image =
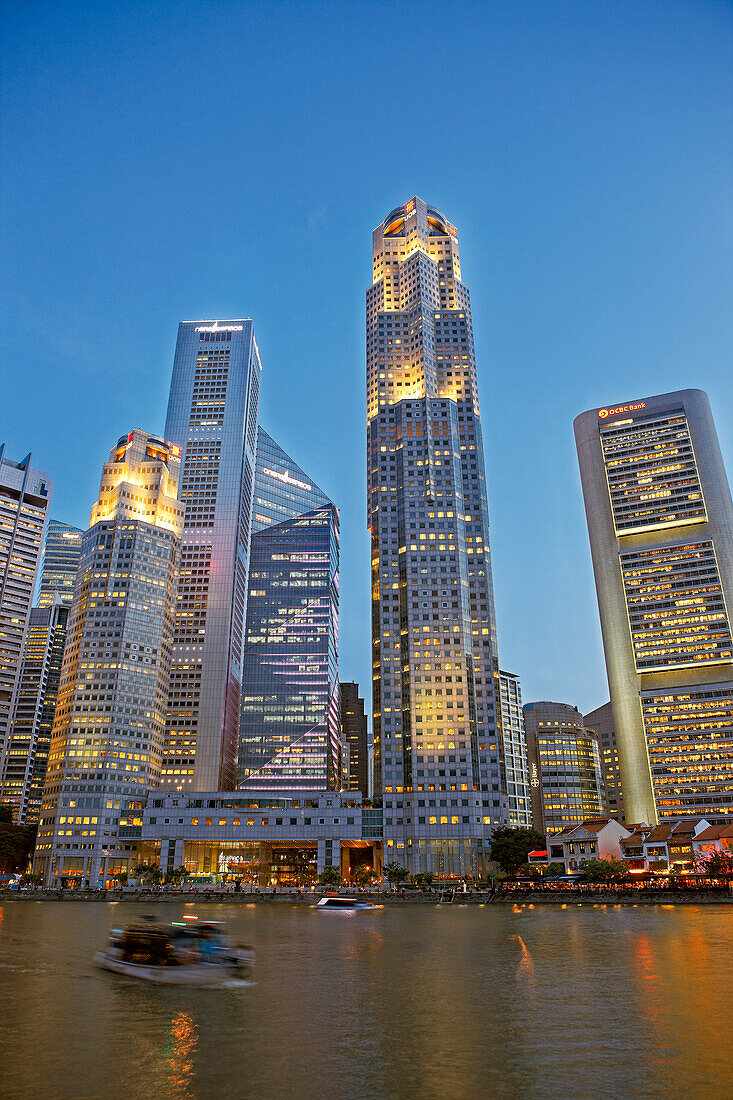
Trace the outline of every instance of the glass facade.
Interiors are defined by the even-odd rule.
[[[386,857],[415,869],[424,857],[463,866],[467,875],[496,823],[508,820],[499,699],[499,676],[489,542],[489,524],[470,297],[461,275],[456,229],[439,212],[416,197],[393,211],[373,233],[373,282],[366,295],[367,415],[367,507],[371,544],[374,787],[384,795]]]
[[[252,528],[253,534],[321,506],[326,506],[332,503],[330,499],[275,441],[259,426],[258,435]]]
[[[691,815],[713,818],[713,823],[723,824],[733,818],[733,682],[677,686],[674,690],[642,691],[641,698],[653,785],[660,820]]]
[[[34,868],[51,884],[77,873],[94,887],[103,883],[113,864],[123,864],[131,847],[126,842],[128,817],[141,809],[149,790],[160,784],[165,716],[168,695],[180,537],[185,509],[177,498],[181,465],[175,447],[159,437],[135,430],[119,440],[103,469],[98,500],[92,510],[90,527],[83,537],[79,575],[68,617],[67,634],[41,810]]]
[[[542,834],[552,834],[587,820],[604,816],[606,809],[599,745],[596,733],[584,726],[583,716],[571,705],[551,701],[525,704],[524,714],[530,775],[533,825]]]
[[[13,805],[14,820],[22,824],[38,823],[48,758],[51,733],[58,694],[62,660],[65,645],[68,609],[57,595],[50,606],[32,609],[24,649],[20,681],[10,737],[3,770],[0,801]]]
[[[51,519],[48,525],[41,561],[37,600],[37,605],[41,607],[50,607],[56,595],[66,607],[71,604],[76,576],[80,560],[81,550],[82,530],[57,520]]]
[[[236,783],[241,683],[261,369],[251,320],[181,322],[173,367],[165,434],[182,452],[181,500],[186,508],[182,543],[162,780],[163,786],[174,790],[231,789]]]
[[[525,730],[520,681],[516,675],[500,671],[500,682],[504,760],[506,775],[506,787],[508,799],[509,825],[522,827],[531,827],[532,821]]]
[[[30,453],[19,463],[7,458],[3,443],[0,447],[0,777],[4,773],[6,752],[19,684],[24,638],[30,615],[39,559],[48,519],[48,510],[54,486],[46,473],[33,467]]]
[[[684,410],[680,408],[661,415],[609,421],[601,425],[600,434],[616,535],[632,534],[674,525],[704,521],[707,517],[694,451]]]
[[[680,667],[693,667],[698,663],[729,662],[733,659],[731,634],[713,543],[707,539],[690,543],[621,552],[620,559],[637,671],[658,671]]]
[[[338,646],[339,525],[337,508],[330,504],[257,532],[252,539],[239,753],[240,788],[340,789],[340,758]]]

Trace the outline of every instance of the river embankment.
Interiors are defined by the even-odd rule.
[[[623,906],[688,905],[714,904],[733,905],[733,891],[724,887],[664,889],[654,888],[607,888],[581,886],[559,890],[544,889],[502,889],[491,891],[403,891],[391,893],[359,893],[359,899],[377,905],[398,906],[421,905],[453,905],[474,906],[489,905],[525,907],[534,906],[619,905]],[[0,903],[23,901],[84,902],[109,903],[130,902],[152,904],[175,902],[184,903],[216,903],[232,905],[282,905],[312,907],[326,892],[273,891],[167,890],[33,890],[0,890]]]

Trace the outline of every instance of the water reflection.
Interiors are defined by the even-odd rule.
[[[307,909],[271,906],[194,906],[202,915],[231,921],[234,938],[256,945],[256,986],[214,990],[150,986],[95,970],[89,962],[111,924],[129,923],[141,914],[132,904],[8,902],[0,948],[0,1096],[15,1097],[206,1100],[219,1096],[294,1097],[467,1098],[636,1096],[669,1098],[728,1094],[733,1058],[720,1033],[733,983],[733,965],[728,948],[731,909],[720,906],[659,908],[523,907],[395,907],[342,920]],[[165,903],[156,909],[162,918],[178,919],[183,907]]]
[[[184,1100],[194,1095],[191,1090],[193,1069],[193,1056],[196,1050],[197,1030],[191,1014],[186,1012],[179,1012],[172,1019],[163,1049],[163,1054],[168,1066],[168,1078],[171,1088],[171,1095]]]

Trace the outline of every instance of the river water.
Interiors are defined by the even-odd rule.
[[[67,1100],[248,1097],[429,1098],[516,1097],[703,1097],[733,1093],[730,1011],[733,1003],[733,906],[522,908],[407,905],[354,914],[325,913],[293,905],[119,904],[17,900],[2,906],[0,929],[0,1097]],[[229,921],[234,938],[254,945],[257,955],[255,984],[222,990],[156,987],[95,969],[90,960],[112,925],[127,924],[152,908],[159,919],[177,919],[185,912]]]

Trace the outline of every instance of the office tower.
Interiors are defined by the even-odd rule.
[[[359,684],[351,682],[341,682],[341,701],[340,718],[342,743],[348,747],[348,770],[345,789],[360,791],[365,799],[369,794],[370,786],[368,769],[369,765],[367,735],[367,719],[364,708],[364,700],[359,695]]]
[[[569,704],[543,701],[526,704],[523,708],[527,746],[533,826],[539,832],[547,834],[558,832],[570,825],[606,815],[599,747],[596,732],[585,727],[583,717],[575,707]]]
[[[136,429],[118,440],[103,468],[98,499],[92,509],[90,527],[83,536],[79,572],[68,617],[67,634],[42,804],[34,868],[51,885],[73,877],[94,887],[101,886],[116,871],[129,870],[135,854],[128,840],[139,835],[138,820],[148,790],[159,785],[172,647],[180,537],[185,507],[177,500],[180,471],[179,449],[161,438]]]
[[[46,473],[31,466],[32,455],[28,454],[22,461],[17,463],[7,458],[3,443],[0,447],[0,777],[4,772],[7,743],[18,690],[24,637],[30,614],[39,559],[46,528],[53,485]]]
[[[337,509],[317,485],[267,433],[260,428],[255,479],[249,588],[242,679],[242,705],[239,753],[239,787],[249,789],[341,789],[341,760],[340,749],[338,659],[339,518]]]
[[[374,786],[384,792],[385,860],[397,859],[411,870],[450,874],[480,873],[485,868],[488,839],[494,826],[507,819],[506,795],[502,788],[502,738],[500,726],[497,648],[489,544],[489,524],[469,289],[462,283],[456,231],[441,214],[416,197],[392,212],[373,233],[373,283],[367,292],[367,463],[368,525],[371,532]]]
[[[252,529],[253,534],[320,507],[332,504],[331,500],[295,462],[289,454],[275,442],[260,425],[257,435],[257,448]]]
[[[65,606],[70,606],[81,552],[81,541],[83,532],[78,528],[50,518],[44,543],[39,572],[38,592],[36,602],[38,607],[50,607],[54,601],[54,596],[58,595]]]
[[[501,670],[499,675],[506,788],[508,801],[509,824],[513,826],[532,827],[532,818],[528,772],[527,752],[520,681],[518,676]]]
[[[193,790],[231,789],[235,786],[242,662],[261,367],[251,319],[225,321],[183,322],[179,326],[165,431],[167,438],[181,447],[183,464],[180,497],[186,508],[183,536],[162,783],[167,788]]]
[[[49,751],[51,733],[58,692],[66,634],[68,610],[60,595],[54,594],[50,605],[32,608],[25,640],[19,685],[9,739],[0,782],[0,801],[12,804],[14,819],[21,824],[38,823]]]
[[[607,703],[584,716],[584,726],[597,732],[606,799],[609,815],[625,825],[624,803],[620,775],[617,738],[611,703]]]
[[[708,400],[701,390],[684,390],[585,412],[574,423],[617,744],[626,821],[637,823],[694,815],[722,825],[733,816],[733,647],[729,612],[733,605],[733,505]]]

